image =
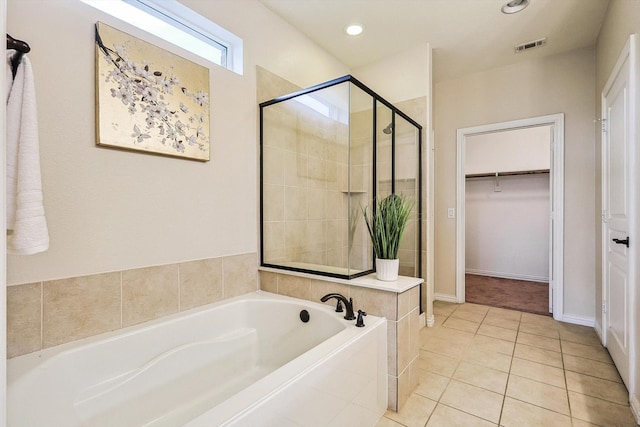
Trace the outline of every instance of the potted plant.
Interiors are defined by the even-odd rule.
[[[410,214],[414,204],[412,200],[403,195],[392,194],[382,199],[375,201],[369,209],[363,208],[363,214],[372,243],[376,261],[376,271],[378,280],[389,281],[397,280],[399,267],[398,250]]]

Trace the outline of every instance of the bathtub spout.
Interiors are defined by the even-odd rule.
[[[325,302],[332,298],[335,298],[343,303],[345,307],[346,311],[344,318],[347,320],[354,320],[355,318],[353,307],[353,302],[352,298],[346,299],[343,295],[336,293],[329,293],[321,298],[321,302]]]

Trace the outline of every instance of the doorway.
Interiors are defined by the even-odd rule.
[[[457,206],[456,294],[458,303],[466,300],[465,285],[468,272],[474,273],[474,268],[468,270],[467,258],[480,276],[497,276],[507,280],[525,280],[531,283],[548,281],[548,285],[543,285],[548,294],[548,310],[557,319],[562,317],[562,292],[563,156],[563,114],[557,114],[467,128],[458,129]],[[467,212],[467,186],[472,193],[480,189],[485,192],[485,201],[488,197],[486,192],[491,186],[494,193],[493,199],[529,215],[534,210],[538,212],[537,219],[527,224],[528,229],[520,228],[519,235],[512,235],[518,229],[518,213],[507,226],[512,228],[505,236],[496,235],[490,223],[500,220],[485,213],[489,228],[484,229],[486,235],[494,234],[496,239],[479,243],[477,227],[474,229],[478,211]],[[540,249],[528,257],[527,265],[518,269],[516,263],[499,259],[499,252],[507,253],[517,251],[522,254],[530,249],[520,243],[524,234],[532,234],[532,230],[547,230],[541,238],[539,231],[533,233],[537,236],[534,244]],[[538,147],[531,150],[532,145],[526,145],[524,135],[545,133],[549,136],[544,142],[549,149],[545,152]],[[506,190],[517,185],[526,189],[530,197],[523,198],[520,204],[509,201]],[[496,259],[485,256],[492,251],[467,251],[467,244],[491,246]],[[517,133],[521,134],[518,139],[511,138],[507,146],[503,144],[506,137]],[[470,208],[475,209],[483,204],[469,201]],[[493,141],[491,145],[473,145],[481,141]],[[469,159],[478,159],[474,167],[469,164]],[[472,259],[480,252],[485,259]],[[509,166],[498,164],[509,158]],[[498,150],[502,155],[490,155],[493,150]],[[526,156],[521,156],[522,150],[530,150]],[[467,225],[473,235],[467,236]],[[497,270],[508,274],[495,274]],[[510,233],[513,240],[507,240]],[[500,292],[498,286],[494,292]],[[494,209],[501,207],[498,203]]]

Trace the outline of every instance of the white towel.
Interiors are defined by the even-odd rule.
[[[7,253],[19,255],[29,255],[47,250],[49,246],[49,238],[44,209],[39,154],[39,141],[35,89],[31,65],[27,57],[23,55],[14,80],[11,73],[11,57],[16,53],[7,51],[7,133],[6,137],[7,175]]]

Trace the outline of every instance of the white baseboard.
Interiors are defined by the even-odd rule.
[[[633,415],[635,418],[637,424],[640,425],[640,397],[636,394],[631,396],[630,401],[630,405]]]
[[[432,315],[426,320],[426,326],[430,328],[434,326],[435,324],[435,317],[436,316]]]
[[[570,315],[564,314],[559,320],[563,322],[586,326],[595,328],[595,318],[575,315]]]
[[[594,320],[594,329],[601,343],[604,343],[604,337],[601,324],[596,320],[595,322]]]
[[[549,282],[548,277],[523,275],[508,273],[488,271],[472,269],[466,269],[465,273],[469,274],[501,278],[516,280],[530,281],[547,283]]]
[[[447,302],[456,303],[458,302],[456,296],[454,295],[446,294],[436,293],[434,294],[435,300]]]

